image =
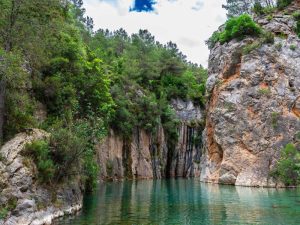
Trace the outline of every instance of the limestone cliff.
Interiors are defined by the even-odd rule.
[[[300,41],[294,31],[296,22],[290,14],[299,6],[293,4],[284,12],[275,12],[272,19],[265,17],[256,18],[257,22],[266,30],[271,31],[275,36],[275,44],[264,44],[246,55],[242,49],[256,40],[250,36],[242,41],[233,40],[223,45],[217,44],[211,51],[209,59],[209,77],[207,83],[208,96],[206,126],[204,134],[205,150],[201,162],[201,180],[207,182],[231,184],[249,186],[274,186],[278,185],[270,178],[269,173],[276,163],[280,155],[280,151],[288,142],[292,141],[295,135],[300,129]]]
[[[130,141],[124,139],[111,130],[107,138],[97,146],[98,151],[98,160],[101,169],[100,171],[102,179],[119,179],[123,178],[138,179],[173,177],[200,177],[200,170],[201,142],[202,128],[200,124],[203,118],[203,112],[200,108],[195,106],[192,102],[185,102],[179,99],[172,100],[172,105],[177,114],[181,122],[178,131],[179,138],[175,145],[171,145],[169,140],[165,137],[163,126],[159,126],[155,135],[147,133],[143,130],[136,128],[134,131]]]
[[[34,164],[21,154],[22,151],[27,143],[30,143],[35,140],[47,139],[50,136],[45,131],[34,129],[27,132],[19,134],[14,138],[5,144],[0,150],[0,221],[0,225],[31,225],[50,224],[53,218],[69,214],[80,209],[82,200],[82,192],[79,183],[75,181],[62,185],[58,185],[54,188],[50,188],[45,185],[39,184],[37,180],[37,173]]]

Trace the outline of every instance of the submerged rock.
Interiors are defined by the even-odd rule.
[[[231,184],[247,186],[266,186],[270,187],[281,186],[281,184],[275,182],[269,175],[280,156],[280,151],[287,143],[291,142],[294,136],[300,129],[300,41],[294,31],[295,22],[292,16],[278,14],[274,15],[271,21],[261,18],[257,20],[263,28],[276,34],[285,34],[287,39],[275,36],[275,44],[264,44],[246,55],[242,53],[243,48],[256,40],[250,37],[241,41],[233,40],[223,45],[218,44],[212,49],[209,60],[209,78],[207,84],[208,96],[206,126],[204,134],[205,151],[201,161],[201,180],[207,182]],[[296,47],[291,48],[291,44]]]

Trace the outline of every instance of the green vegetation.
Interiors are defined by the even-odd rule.
[[[255,2],[253,6],[252,11],[257,15],[268,15],[267,19],[270,21],[271,19],[272,21],[272,14],[275,10],[276,9],[273,4],[272,6],[271,4],[269,5],[264,6],[259,2]]]
[[[278,126],[278,120],[280,116],[281,115],[277,112],[272,112],[271,115],[271,120],[272,126],[273,128],[277,128]]]
[[[289,186],[292,185],[298,185],[300,182],[300,153],[297,149],[295,145],[289,142],[281,152],[281,156],[277,163],[276,167],[271,173],[271,174],[274,178],[278,179],[284,183],[284,184]]]
[[[282,43],[280,42],[276,44],[275,47],[279,52],[282,48]]]
[[[207,43],[210,49],[213,48],[216,43],[219,42],[222,44],[231,40],[235,38],[242,39],[246,37],[247,35],[254,36],[258,36],[262,33],[262,29],[255,23],[249,15],[245,14],[242,15],[238,17],[236,17],[231,18],[225,23],[225,27],[224,31],[220,32],[217,31],[213,33],[212,37],[207,41]]]
[[[8,199],[7,204],[5,205],[0,206],[0,219],[5,219],[10,211],[14,210],[16,208],[17,204],[17,198],[15,197],[11,197],[13,198]]]
[[[128,35],[123,29],[113,32],[102,30],[97,31],[93,39],[90,43],[90,47],[105,63],[110,64],[112,85],[111,86],[111,92],[115,105],[113,114],[109,123],[111,127],[125,138],[130,139],[134,127],[142,128],[151,133],[155,133],[160,122],[164,127],[167,134],[172,136],[171,132],[176,131],[177,122],[170,104],[170,100],[174,98],[180,98],[193,101],[196,105],[204,105],[205,101],[205,81],[207,77],[207,72],[203,67],[190,63],[186,62],[185,57],[178,49],[175,43],[170,42],[165,45],[156,42],[154,37],[146,30],[140,30],[138,34]]]
[[[52,159],[51,160],[49,145],[46,141],[36,141],[26,146],[26,155],[27,155],[31,156],[34,160],[37,166],[37,168],[39,172],[39,179],[43,182],[48,182],[52,180],[55,174],[56,168]]]
[[[267,96],[271,94],[271,90],[268,88],[260,88],[258,91],[259,94],[262,95],[266,95]]]
[[[2,219],[6,218],[6,217],[8,213],[8,209],[6,207],[2,207],[0,210],[0,219]]]
[[[292,14],[294,19],[296,20],[296,24],[295,31],[297,34],[299,38],[300,36],[300,11],[297,11]]]
[[[294,1],[292,0],[277,0],[277,6],[279,9],[283,9],[289,5]]]
[[[107,134],[107,130],[111,128],[118,132],[128,142],[135,128],[143,129],[153,135],[161,124],[169,139],[176,142],[178,121],[170,104],[171,99],[180,98],[193,101],[196,105],[205,106],[205,82],[207,78],[207,72],[202,66],[188,62],[172,41],[162,46],[146,29],[130,36],[122,29],[112,32],[105,30],[92,31],[93,23],[92,19],[84,16],[81,0],[60,1],[32,0],[21,1],[11,0],[3,0],[0,4],[1,9],[0,24],[0,138],[1,144],[20,132],[32,128],[41,128],[51,133],[50,141],[39,141],[28,145],[24,153],[28,156],[26,162],[29,166],[34,162],[38,170],[40,183],[54,184],[70,179],[79,179],[86,184],[87,190],[91,190],[95,184],[99,169],[95,161],[95,144]],[[41,119],[36,116],[43,105],[46,110],[46,118]]]
[[[290,50],[295,51],[297,47],[295,47],[297,46],[293,44],[291,45],[290,46]]]
[[[250,14],[253,12],[258,15],[266,15],[271,14],[277,9],[278,9],[282,10],[293,2],[293,0],[226,0],[226,4],[222,6],[227,10],[227,16],[230,18],[236,16],[238,16],[244,14]]]

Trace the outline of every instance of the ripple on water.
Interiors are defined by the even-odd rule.
[[[120,224],[124,225],[141,224],[193,224],[197,225],[206,224],[226,224],[230,225],[235,224],[286,224],[290,225],[295,224],[300,224],[300,189],[294,189],[287,190],[283,189],[269,189],[226,186],[200,183],[197,179],[174,179],[168,180],[127,181],[112,183],[101,183],[95,193],[85,196],[84,201],[83,210],[75,216],[62,218],[53,223],[56,225],[90,225],[111,224],[116,225]]]

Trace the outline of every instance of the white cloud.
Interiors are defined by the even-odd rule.
[[[187,57],[190,61],[207,66],[207,61],[209,52],[205,42],[210,36],[226,19],[226,13],[221,7],[225,0],[179,0],[175,1],[165,0],[157,0],[154,13],[138,12],[129,12],[129,9],[132,5],[133,0],[84,0],[84,6],[86,9],[86,13],[94,19],[95,29],[103,29],[116,30],[123,27],[129,34],[138,32],[139,29],[147,29],[162,43],[166,43],[169,41],[175,42],[179,48]]]

